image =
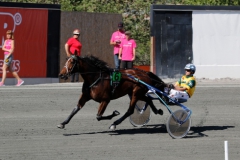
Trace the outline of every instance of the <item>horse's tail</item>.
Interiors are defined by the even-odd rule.
[[[152,82],[151,85],[156,88],[162,91],[164,91],[164,87],[165,87],[169,86],[161,80],[163,79],[161,79],[156,75],[153,73],[149,71],[145,71],[137,68],[134,68],[132,69],[136,70],[146,73],[148,75]]]
[[[158,77],[158,76],[151,72],[147,72],[148,76],[150,77],[152,81],[152,85],[158,89],[162,91],[164,91],[164,87],[167,87],[167,84],[162,81],[163,80]]]

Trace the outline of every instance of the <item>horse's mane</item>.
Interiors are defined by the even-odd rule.
[[[102,70],[104,71],[108,71],[110,69],[109,65],[105,62],[101,60],[96,57],[91,55],[88,55],[81,58],[88,63],[93,65],[97,67],[97,68]]]

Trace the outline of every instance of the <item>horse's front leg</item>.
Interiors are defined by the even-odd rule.
[[[97,117],[96,117],[98,121],[103,120],[110,120],[114,117],[120,114],[119,112],[115,110],[111,115],[106,116],[102,116],[104,113],[106,109],[108,104],[109,104],[109,101],[105,101],[101,102],[98,110]]]
[[[56,126],[61,129],[65,128],[65,125],[68,124],[75,114],[84,106],[86,102],[90,100],[90,98],[87,98],[83,93],[80,97],[80,98],[77,105],[70,114],[65,121],[61,123],[58,125]]]

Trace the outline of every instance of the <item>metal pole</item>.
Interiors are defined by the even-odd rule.
[[[224,145],[225,155],[225,160],[228,160],[228,141],[224,141]]]

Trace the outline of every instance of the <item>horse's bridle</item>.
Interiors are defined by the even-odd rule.
[[[71,74],[74,68],[77,64],[77,57],[75,56],[71,56],[71,58],[70,56],[64,66],[66,68],[66,72],[65,76],[67,77],[71,76]],[[67,65],[69,61],[70,60],[73,59],[73,65],[71,69],[69,70]]]

